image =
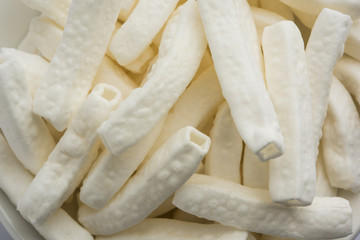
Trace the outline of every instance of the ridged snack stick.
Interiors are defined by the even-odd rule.
[[[89,91],[94,77],[105,53],[113,31],[120,9],[121,1],[113,0],[74,0],[71,5],[67,22],[61,41],[52,60],[48,70],[35,95],[34,102],[33,111],[53,124],[58,131],[62,131],[67,127],[74,116],[81,103],[85,98]]]
[[[360,191],[360,163],[359,159],[360,153],[360,118],[352,99],[350,95],[342,84],[334,77],[330,91],[328,111],[323,128],[322,149],[325,168],[332,186],[348,190],[357,193]]]
[[[123,66],[126,66],[135,61],[145,50],[149,46],[156,35],[165,24],[167,20],[175,8],[179,0],[169,0],[165,1],[159,0],[139,0],[135,8],[122,26],[116,33],[110,43],[110,51],[115,57],[118,63]]]
[[[352,227],[352,212],[348,201],[342,198],[335,197],[325,198],[315,198],[313,202],[310,206],[293,207],[283,206],[272,202],[269,191],[254,188],[250,188],[219,178],[204,175],[194,174],[176,193],[173,201],[174,205],[184,211],[209,220],[213,220],[226,226],[232,226],[249,231],[283,237],[302,239],[316,239],[337,238],[350,235]]]
[[[240,165],[243,149],[243,143],[241,138],[235,126],[231,116],[229,107],[227,103],[223,101],[220,105],[216,114],[210,134],[210,137],[212,141],[210,148],[205,160],[205,174],[207,175],[225,178],[226,179],[240,184],[241,180]]]
[[[0,133],[0,187],[7,195],[12,203],[16,206],[18,201],[31,183],[33,176],[25,169],[12,152],[4,137]],[[64,210],[60,208],[56,211],[52,217],[40,225],[33,225],[38,232],[48,240],[80,239],[83,240],[92,240],[93,238],[90,233],[81,226],[67,214]]]
[[[316,183],[316,172],[315,168],[316,158],[313,153],[314,140],[313,139],[313,127],[312,110],[309,77],[307,71],[304,44],[299,30],[293,21],[282,21],[264,29],[262,42],[264,57],[266,77],[269,94],[274,106],[280,126],[286,148],[283,155],[270,161],[269,170],[269,191],[274,202],[289,205],[310,205],[315,195]]]
[[[100,210],[95,210],[82,205],[79,210],[79,220],[91,233],[101,235],[110,235],[130,227],[140,222],[144,219],[183,184],[195,171],[200,162],[209,149],[210,141],[208,137],[192,127],[186,127],[179,130],[166,141],[153,156],[144,163],[127,183],[110,202],[110,203]]]
[[[17,157],[26,168],[34,174],[37,173],[47,159],[47,157],[55,146],[55,143],[43,119],[32,112],[32,105],[33,101],[29,91],[26,73],[19,62],[15,58],[1,54],[0,59],[0,126],[9,144]]]
[[[163,34],[157,60],[153,66],[149,74],[146,76],[147,80],[141,88],[136,89],[129,95],[100,127],[98,131],[105,145],[113,154],[118,155],[127,148],[135,144],[151,130],[167,113],[187,87],[195,74],[205,50],[206,46],[206,40],[198,11],[197,4],[194,0],[190,0],[176,10],[172,15],[167,24]]]
[[[143,240],[156,239],[179,240],[196,240],[200,239],[213,240],[255,240],[250,233],[230,227],[223,226],[220,224],[207,224],[191,223],[177,220],[160,218],[155,218],[151,219],[147,219],[140,223],[130,228],[112,236],[107,237],[103,236],[96,237],[96,240]]]
[[[42,224],[56,209],[58,209],[64,202],[75,190],[80,184],[85,175],[88,171],[97,156],[100,140],[95,131],[99,126],[108,116],[110,112],[117,106],[121,99],[121,94],[116,88],[105,84],[98,84],[83,102],[67,130],[49,156],[46,162],[34,179],[18,203],[17,209],[29,222]],[[107,92],[112,92],[112,98],[107,99],[104,97]]]
[[[283,151],[283,140],[275,112],[265,86],[264,78],[262,72],[262,62],[256,28],[251,16],[250,8],[245,0],[226,0],[222,1],[212,0],[199,0],[199,10],[209,44],[213,59],[216,72],[219,79],[223,94],[229,105],[234,122],[242,138],[249,148],[257,155],[262,162],[281,155]]]

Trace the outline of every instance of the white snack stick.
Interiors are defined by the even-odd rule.
[[[58,24],[63,27],[65,26],[67,20],[70,4],[71,6],[72,0],[20,0],[26,5],[31,8],[39,11],[46,16],[52,19]]]
[[[121,94],[117,89],[109,85],[103,84],[99,84],[89,95],[80,106],[79,110],[65,133],[49,156],[47,161],[38,173],[18,203],[18,209],[23,216],[29,221],[33,223],[42,223],[72,194],[90,168],[92,163],[97,156],[100,140],[96,134],[96,130],[102,122],[107,118],[109,114],[117,105],[121,99]],[[112,98],[108,99],[104,98],[107,92],[112,92]]]
[[[292,10],[296,16],[300,21],[303,25],[304,24],[307,28],[312,29],[313,26],[316,20],[317,16],[318,15],[313,15],[294,8],[292,8]]]
[[[353,24],[348,37],[345,44],[345,53],[359,61],[360,61],[360,47],[359,49],[360,41],[360,19],[355,19],[353,22]]]
[[[294,20],[294,15],[291,9],[292,8],[290,8],[279,0],[259,0],[260,8],[266,9],[270,11],[278,14],[289,20]]]
[[[212,55],[216,72],[218,75],[223,94],[230,107],[234,122],[240,134],[244,141],[253,152],[258,155],[260,160],[265,161],[281,155],[283,151],[283,140],[277,119],[263,79],[259,45],[257,38],[256,28],[251,16],[250,8],[245,0],[227,0],[223,1],[211,0],[199,0],[199,9]]]
[[[258,37],[261,43],[263,31],[265,27],[272,25],[283,20],[287,20],[284,17],[274,12],[264,9],[255,7],[251,7],[251,13],[255,23],[257,31]]]
[[[79,208],[79,221],[93,234],[107,235],[115,233],[130,227],[138,223],[144,219],[165,200],[181,186],[195,171],[198,165],[208,150],[210,145],[210,140],[208,137],[192,127],[186,127],[181,129],[169,138],[155,154],[142,165],[135,174],[112,200],[110,203],[100,210],[94,210],[84,205]]]
[[[0,188],[4,191],[15,206],[33,179],[33,177],[22,165],[14,155],[3,136],[0,133]],[[74,220],[62,209],[58,209],[50,219],[41,225],[34,225],[37,231],[48,240],[80,239],[85,240],[90,240],[94,238],[82,227]]]
[[[110,51],[115,57],[118,63],[123,66],[126,66],[130,64],[140,57],[141,55],[150,44],[165,23],[176,6],[176,5],[179,0],[169,0],[165,1],[161,0],[139,0],[139,1],[129,17],[117,32],[110,43]]]
[[[338,240],[353,240],[357,238],[360,233],[360,195],[359,193],[355,194],[351,192],[340,189],[339,188],[338,195],[338,196],[348,200],[352,209],[353,213],[353,217],[352,234],[347,236],[346,237],[337,239]]]
[[[360,153],[360,118],[352,99],[350,95],[342,84],[334,77],[330,91],[328,111],[323,128],[322,148],[325,168],[332,186],[352,191],[352,192],[356,193],[360,191],[360,163],[359,159]]]
[[[232,118],[228,104],[224,101],[219,107],[214,120],[213,126],[210,133],[210,137],[212,142],[211,146],[205,160],[205,174],[212,176],[221,177],[231,181],[236,182],[240,184],[241,177],[240,172],[240,164],[242,155],[243,147],[243,143],[241,138],[236,128]]]
[[[294,8],[306,13],[317,16],[324,8],[328,8],[336,10],[345,14],[349,15],[354,19],[356,19],[360,17],[360,2],[356,0],[300,0],[302,1],[294,0],[279,0],[292,8]]]
[[[242,173],[243,185],[249,187],[265,189],[268,189],[269,185],[269,162],[261,162],[257,156],[245,145],[242,166]]]
[[[125,22],[128,18],[132,12],[139,0],[121,0],[122,4],[120,12],[118,18],[120,21]]]
[[[92,83],[92,88],[94,88],[97,84],[102,83],[110,84],[120,90],[121,93],[123,98],[129,97],[128,96],[132,90],[138,87],[126,73],[122,70],[120,66],[110,59],[109,57],[105,56],[102,61],[100,65],[97,73]]]
[[[320,197],[328,197],[337,196],[338,189],[332,186],[331,185],[325,169],[323,155],[321,150],[320,150],[318,156],[316,164],[316,189],[315,196]],[[322,144],[320,143],[319,149],[323,149],[322,148]]]
[[[37,55],[21,51],[16,49],[10,48],[0,48],[0,58],[14,58],[21,66],[24,71],[26,78],[27,83],[27,87],[31,97],[33,97],[37,89],[42,78],[45,74],[49,65],[47,61],[41,57]]]
[[[105,149],[96,161],[85,179],[80,191],[80,200],[87,205],[95,209],[103,208],[115,194],[132,175],[146,156],[160,132],[164,122],[162,119],[146,136],[133,146],[127,149],[119,156],[113,155],[109,150]]]
[[[358,103],[360,103],[360,62],[346,55],[344,55],[336,64],[334,70],[334,74],[341,82],[345,87],[349,93],[353,95]]]
[[[0,58],[0,126],[9,144],[17,157],[26,168],[34,174],[38,172],[41,167],[54,147],[55,143],[42,118],[36,115],[32,111],[32,98],[28,89],[27,77],[20,63],[14,58],[3,55]]]
[[[332,77],[333,70],[336,62],[342,56],[344,48],[345,41],[351,26],[351,21],[350,17],[339,12],[325,8],[320,13],[315,23],[306,47],[306,58],[307,66],[310,82],[312,105],[312,114],[314,126],[313,137],[314,141],[314,153],[317,157],[319,142],[322,134],[321,130],[323,125],[327,110],[328,99]]]
[[[120,9],[121,1],[111,0],[104,1],[90,0],[84,0],[82,1],[74,1],[70,6],[68,21],[61,40],[55,55],[52,60],[48,70],[35,95],[34,102],[34,112],[51,122],[58,131],[62,131],[67,127],[74,116],[81,103],[85,98],[88,93],[98,68],[104,55],[118,16]]]
[[[192,126],[198,129],[205,119],[212,116],[216,113],[218,105],[223,101],[221,90],[215,71],[212,66],[197,77],[191,83],[184,93],[174,105],[168,114],[162,130],[153,147],[149,154],[151,155],[173,134],[178,130],[186,126]]]
[[[100,236],[96,237],[96,240],[143,240],[156,239],[179,240],[196,240],[200,239],[213,240],[254,240],[250,233],[236,229],[231,227],[223,226],[220,224],[207,224],[191,223],[177,220],[161,218],[147,219],[133,227],[111,236],[106,237],[104,236]]]
[[[262,42],[264,57],[266,77],[269,94],[274,106],[280,125],[286,147],[283,155],[271,161],[269,167],[269,189],[273,202],[289,205],[310,205],[315,195],[316,183],[316,171],[315,167],[316,159],[313,149],[314,144],[312,110],[309,77],[307,71],[306,60],[303,41],[299,30],[293,21],[282,21],[264,29]]]
[[[172,219],[174,219],[182,221],[198,223],[205,224],[213,223],[213,222],[203,218],[200,218],[196,216],[183,211],[179,209],[175,209],[173,213]]]
[[[151,46],[148,46],[141,54],[139,57],[129,64],[124,66],[126,69],[132,72],[136,73],[140,73],[144,71],[146,69],[147,65],[154,56],[155,55],[155,51],[153,50]]]
[[[206,40],[197,7],[197,2],[190,0],[176,10],[168,22],[164,31],[157,60],[150,72],[147,76],[147,80],[142,87],[133,91],[119,106],[101,126],[98,131],[105,145],[113,154],[118,155],[127,148],[135,144],[151,130],[156,124],[170,109],[183,92],[195,74],[205,50],[206,46]]]
[[[289,207],[280,205],[272,202],[269,192],[265,190],[250,188],[219,178],[204,175],[194,174],[176,193],[173,201],[174,205],[181,209],[194,215],[218,222],[226,226],[232,226],[250,231],[283,237],[303,239],[316,239],[337,238],[345,236],[351,233],[352,221],[351,208],[348,201],[342,198],[335,197],[327,198],[315,198],[310,206],[302,207]]]

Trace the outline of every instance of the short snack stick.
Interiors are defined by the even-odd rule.
[[[283,206],[272,202],[269,192],[265,190],[250,188],[219,178],[204,175],[194,174],[176,193],[173,201],[174,205],[181,209],[194,215],[218,222],[227,226],[232,226],[250,231],[266,234],[290,238],[305,239],[339,238],[350,234],[352,226],[352,212],[348,201],[342,198],[335,197],[325,198],[315,198],[313,202],[310,206],[292,207]]]
[[[120,10],[121,1],[113,0],[74,0],[71,5],[67,22],[61,41],[52,60],[48,70],[35,95],[34,102],[34,112],[51,122],[58,131],[62,131],[67,127],[74,116],[82,101],[86,98],[98,68],[105,53],[116,23],[117,17]]]
[[[242,138],[249,148],[258,156],[260,160],[265,161],[281,155],[283,151],[283,140],[274,109],[266,89],[262,72],[261,55],[258,42],[256,28],[251,16],[250,8],[245,0],[227,0],[223,1],[213,0],[199,0],[199,6],[200,14],[203,22],[207,38],[212,55],[216,72],[219,78],[223,94],[230,107],[234,122]]]
[[[7,195],[13,204],[16,206],[18,201],[31,183],[33,177],[21,164],[15,156],[4,138],[0,134],[0,187]],[[37,231],[48,240],[80,239],[83,240],[92,240],[93,238],[90,233],[83,228],[62,209],[58,209],[53,215],[52,217],[40,225],[34,225]]]
[[[38,172],[52,150],[56,145],[43,119],[32,112],[32,98],[29,91],[26,73],[19,62],[9,56],[1,55],[0,58],[0,126],[9,144],[17,157],[26,168],[34,174]]]
[[[264,55],[266,77],[269,94],[274,106],[280,125],[286,148],[283,155],[270,161],[269,170],[269,190],[273,201],[279,203],[290,205],[310,205],[315,195],[316,183],[316,172],[315,168],[316,158],[313,153],[314,140],[313,137],[313,125],[311,99],[309,77],[307,72],[305,56],[304,45],[300,32],[296,25],[290,21],[282,21],[264,29],[262,42]]]
[[[254,238],[248,232],[239,230],[235,228],[224,226],[220,224],[207,224],[191,223],[177,220],[160,218],[155,218],[151,219],[147,219],[140,223],[130,228],[112,236],[104,237],[100,236],[95,239],[98,240],[144,240],[155,239],[178,240],[196,240],[200,239],[213,240],[253,240]]]
[[[93,234],[107,235],[115,233],[130,227],[138,223],[144,219],[183,184],[195,171],[200,162],[209,149],[210,141],[208,137],[192,127],[186,127],[179,130],[149,159],[148,159],[136,173],[118,193],[109,204],[99,210],[92,209],[84,205],[80,207],[79,213],[79,221]]]
[[[33,223],[42,223],[70,196],[81,182],[93,162],[97,156],[100,140],[96,134],[96,130],[103,121],[107,118],[109,114],[118,104],[121,99],[121,95],[118,90],[109,85],[103,84],[99,84],[89,95],[80,106],[79,110],[65,133],[49,156],[47,161],[35,177],[33,181],[20,200],[17,207],[21,214],[28,220]],[[112,98],[108,99],[104,98],[107,92],[112,92]]]
[[[149,132],[167,113],[187,87],[195,74],[205,50],[206,46],[206,41],[197,6],[197,2],[190,0],[176,10],[168,22],[164,30],[157,60],[149,74],[146,76],[147,80],[142,87],[134,90],[119,106],[101,126],[98,131],[105,145],[113,154],[118,155],[127,148],[135,144]]]

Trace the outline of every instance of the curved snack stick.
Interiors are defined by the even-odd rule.
[[[118,104],[121,99],[121,95],[117,89],[109,85],[103,84],[98,84],[81,105],[78,112],[65,133],[49,156],[47,161],[35,177],[33,181],[19,201],[17,208],[24,217],[31,222],[40,224],[46,220],[74,191],[80,184],[85,175],[90,168],[92,163],[97,156],[100,140],[97,136],[96,130],[102,122],[107,118],[109,114]],[[112,92],[112,98],[108,99],[104,98],[107,92]]]
[[[180,0],[169,0],[165,1],[161,0],[139,0],[139,1],[129,17],[117,32],[110,43],[110,50],[120,65],[125,66],[130,64],[140,57],[140,56],[151,43],[155,37],[167,20],[175,8],[177,3]]]
[[[309,77],[307,71],[304,44],[299,30],[293,21],[282,21],[264,29],[262,42],[264,55],[265,69],[269,95],[273,103],[280,125],[286,147],[283,155],[270,161],[269,170],[269,190],[273,201],[279,203],[290,205],[310,205],[315,195],[316,183],[316,172],[315,168],[316,158],[313,153],[314,140],[313,137],[313,123]]]
[[[306,47],[306,60],[310,83],[312,107],[312,116],[314,124],[313,138],[314,140],[314,153],[317,157],[319,143],[322,133],[321,131],[327,111],[328,99],[332,77],[333,70],[336,62],[343,54],[345,40],[348,35],[351,25],[351,21],[350,17],[339,12],[325,8],[320,13],[315,23]]]
[[[212,143],[208,153],[206,156],[205,165],[205,174],[212,176],[221,177],[234,182],[240,183],[241,178],[240,173],[240,165],[243,148],[243,143],[241,138],[235,126],[231,116],[229,107],[227,103],[223,102],[219,107],[214,120],[212,130],[211,128],[210,136]]]
[[[46,16],[52,19],[58,24],[63,27],[65,26],[68,15],[69,8],[72,2],[72,0],[20,0],[26,5],[31,8],[39,11]],[[78,0],[74,0],[74,2],[76,1]]]
[[[242,138],[249,148],[263,161],[280,156],[283,151],[283,140],[273,106],[266,89],[262,73],[261,56],[257,37],[256,28],[251,16],[250,8],[245,0],[227,0],[223,1],[213,0],[199,0],[199,8],[206,35],[212,55],[216,72],[218,76],[224,97],[228,103],[236,126]]]
[[[291,238],[304,239],[314,239],[339,238],[350,234],[352,225],[352,212],[348,201],[342,198],[335,197],[327,198],[315,198],[313,202],[310,206],[303,207],[293,207],[283,206],[272,202],[269,192],[265,190],[250,188],[219,178],[203,175],[195,174],[175,193],[173,204],[182,210],[203,218],[215,221],[227,226],[233,226],[238,228],[265,234]]]
[[[197,7],[197,2],[190,0],[176,10],[168,22],[164,31],[159,51],[158,58],[151,71],[147,76],[147,80],[141,88],[136,89],[129,95],[100,127],[98,131],[105,145],[113,154],[118,155],[127,148],[135,144],[151,130],[156,124],[170,109],[185,90],[195,74],[205,50],[206,46],[206,40]]]
[[[94,210],[84,205],[79,208],[79,221],[93,234],[107,235],[115,233],[130,227],[138,223],[144,219],[183,184],[195,171],[198,165],[208,150],[210,145],[210,139],[205,135],[192,127],[185,127],[176,132],[152,157],[145,162],[142,166],[113,199],[110,203],[100,210]]]
[[[45,123],[42,118],[32,113],[32,99],[28,89],[27,77],[20,63],[14,58],[9,58],[3,55],[0,58],[0,126],[9,144],[17,157],[26,168],[34,174],[38,172],[52,150],[56,145]]]
[[[324,8],[328,8],[336,10],[345,14],[349,15],[354,19],[356,19],[360,17],[360,2],[355,0],[330,0],[332,1],[324,0],[300,0],[302,1],[294,0],[279,0],[292,8],[294,8],[306,13],[317,16]]]
[[[121,1],[113,0],[75,0],[71,5],[67,22],[62,38],[55,55],[52,60],[48,70],[35,95],[34,102],[34,112],[48,120],[58,131],[62,131],[67,127],[74,116],[82,101],[86,98],[98,68],[106,51],[107,45],[111,37],[120,9]]]
[[[349,93],[353,95],[358,103],[360,103],[360,62],[346,55],[345,55],[335,64],[334,74],[341,82],[345,87]]]
[[[354,58],[358,61],[360,61],[360,47],[359,49],[360,41],[360,19],[355,19],[353,22],[353,24],[348,37],[345,44],[345,53]]]
[[[41,57],[35,54],[28,53],[23,51],[11,48],[0,48],[0,58],[13,58],[20,64],[23,69],[25,73],[27,84],[28,91],[30,92],[31,97],[34,97],[36,91],[39,85],[41,80],[45,74],[49,65],[47,61]]]
[[[16,206],[18,201],[26,190],[26,189],[30,184],[33,179],[33,177],[21,164],[12,152],[5,139],[0,134],[0,187],[7,195],[13,204]],[[34,225],[38,232],[48,240],[80,239],[83,240],[92,240],[93,238],[89,233],[74,220],[62,209],[58,209],[54,214],[54,215],[41,225]]]
[[[253,240],[254,238],[248,232],[239,230],[235,228],[223,226],[220,224],[207,224],[191,223],[177,220],[161,218],[147,219],[140,223],[130,228],[112,236],[104,237],[100,236],[95,239],[98,240],[142,240],[155,239],[178,240],[185,240],[183,239],[192,240],[204,239],[211,240]]]
[[[103,208],[109,201],[131,176],[145,158],[150,149],[154,143],[160,132],[164,122],[162,119],[146,136],[133,146],[127,149],[119,156],[114,155],[106,149],[102,153],[95,162],[84,181],[80,191],[80,200],[87,205],[95,209]]]
[[[360,191],[360,163],[359,159],[360,153],[360,118],[352,99],[350,95],[342,84],[334,77],[330,91],[328,112],[323,128],[322,148],[325,168],[332,186],[352,191],[352,192],[356,193]]]
[[[244,154],[242,166],[242,171],[243,185],[249,187],[265,189],[268,189],[269,185],[269,161],[265,162],[261,162],[257,156],[245,145],[244,152]]]

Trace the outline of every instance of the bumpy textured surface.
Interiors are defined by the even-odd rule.
[[[113,0],[84,0],[73,2],[70,7],[68,20],[60,43],[53,58],[48,70],[35,95],[34,102],[34,112],[51,122],[58,131],[62,131],[67,127],[74,116],[82,101],[86,98],[99,65],[106,51],[107,46],[115,26],[118,14],[120,10],[121,1]]]
[[[150,131],[170,109],[183,92],[190,82],[195,74],[205,50],[206,46],[206,40],[195,0],[190,0],[176,10],[168,22],[164,31],[159,51],[158,58],[151,71],[147,76],[147,80],[142,87],[134,90],[119,106],[115,111],[111,113],[109,119],[102,124],[98,132],[107,148],[115,155],[119,155],[122,151],[136,143]]]
[[[175,9],[176,5],[179,0],[169,0],[165,1],[161,0],[140,0],[126,21],[117,32],[110,43],[110,50],[119,64],[125,66],[131,63],[137,59],[151,43],[154,38],[166,22],[171,13]]]
[[[210,141],[208,137],[192,127],[186,127],[178,131],[149,159],[138,170],[135,174],[110,202],[110,203],[100,210],[94,210],[84,205],[80,206],[79,213],[79,220],[92,234],[107,235],[115,233],[130,227],[138,223],[144,219],[183,184],[195,171],[200,162],[209,149]]]
[[[315,198],[312,205],[304,207],[288,207],[273,203],[268,191],[252,188],[245,187],[239,184],[217,178],[204,175],[194,174],[176,193],[173,201],[174,205],[181,209],[194,215],[218,222],[224,225],[231,226],[250,231],[284,237],[304,239],[309,239],[336,238],[345,236],[351,233],[352,223],[352,212],[348,201],[344,199],[335,197],[331,198]]]
[[[329,105],[326,119],[323,128],[322,148],[325,166],[331,185],[340,188],[350,190],[356,193],[360,191],[360,163],[359,159],[360,153],[360,118],[352,99],[350,95],[342,84],[335,78],[331,86],[329,100]]]
[[[121,94],[113,87],[109,85],[101,84],[94,89],[84,101],[80,107],[78,112],[65,133],[49,156],[47,161],[38,173],[29,187],[19,201],[17,207],[21,214],[29,221],[33,223],[42,223],[71,195],[84,177],[97,155],[100,141],[95,131],[99,126],[108,116],[110,111],[117,106],[121,99]],[[105,99],[103,96],[106,91],[113,92],[113,99]]]
[[[227,0],[223,1],[211,0],[199,0],[199,9],[212,55],[216,72],[218,75],[223,94],[229,105],[234,122],[241,136],[248,147],[264,161],[281,155],[283,150],[283,140],[273,106],[266,89],[262,72],[261,55],[257,35],[256,28],[251,16],[250,8],[245,0]]]
[[[270,161],[269,174],[269,190],[273,201],[276,202],[291,205],[310,205],[315,195],[316,183],[316,172],[315,168],[316,158],[313,151],[314,142],[313,135],[313,125],[311,99],[309,78],[306,65],[304,45],[300,31],[292,21],[283,21],[266,28],[265,28],[262,41],[264,57],[266,77],[269,95],[272,101],[279,121],[282,134],[284,138],[285,148],[283,155]]]
[[[32,99],[27,86],[27,77],[20,63],[13,58],[5,59],[10,56],[2,55],[0,61],[0,126],[9,144],[17,157],[24,165],[24,166],[34,174],[38,172],[41,167],[54,147],[55,143],[42,118],[36,115],[32,111]]]
[[[153,219],[150,218],[145,220],[137,225],[112,236],[106,237],[97,237],[96,240],[158,240],[160,239],[173,240],[245,240],[252,239],[250,234],[248,232],[239,230],[235,228],[223,226],[219,224],[204,224],[192,223],[169,219],[161,219],[163,218]]]

